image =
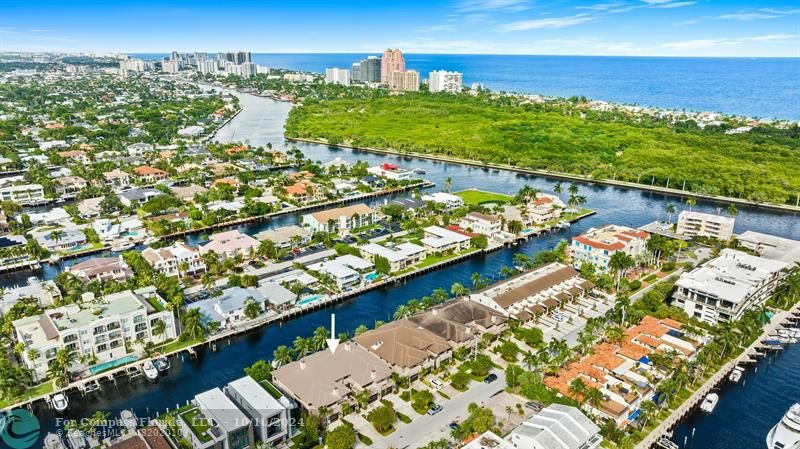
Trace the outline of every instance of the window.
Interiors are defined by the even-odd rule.
[[[249,438],[249,431],[248,427],[245,427],[230,433],[228,438],[229,444],[230,449],[244,449],[248,447],[250,443]]]

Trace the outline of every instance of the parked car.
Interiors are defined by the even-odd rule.
[[[497,375],[492,373],[486,376],[483,381],[488,384],[493,382],[497,380],[498,378],[498,376]]]
[[[525,406],[530,409],[536,412],[540,411],[542,408],[542,404],[536,401],[528,401],[530,402],[526,402]]]
[[[434,377],[430,381],[431,386],[435,389],[439,390],[444,387],[444,383],[439,379]]]
[[[451,430],[455,430],[459,428],[459,424],[455,422],[451,422],[450,424],[449,422],[449,427]]]
[[[442,406],[441,406],[437,404],[433,404],[428,411],[427,414],[432,416],[442,411]]]

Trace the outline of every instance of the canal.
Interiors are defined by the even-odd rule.
[[[282,325],[271,325],[219,344],[218,349],[204,348],[199,350],[197,358],[173,363],[169,374],[154,384],[144,382],[105,384],[100,392],[90,399],[83,399],[76,394],[72,395],[66,418],[84,418],[99,409],[116,417],[122,409],[132,409],[141,417],[154,415],[184,403],[198,393],[210,388],[221,386],[243,374],[242,368],[259,359],[271,359],[274,349],[280,345],[290,345],[296,336],[309,336],[316,327],[330,325],[330,312],[337,315],[337,330],[352,332],[359,325],[389,319],[396,308],[410,299],[423,297],[436,288],[448,289],[455,281],[470,286],[472,273],[495,275],[503,265],[513,266],[513,256],[517,251],[532,255],[593,226],[611,223],[637,227],[658,219],[666,219],[665,204],[672,202],[681,210],[682,198],[616,187],[579,183],[580,194],[587,197],[587,207],[597,210],[597,214],[575,224],[572,228],[533,239],[519,246],[476,257],[415,278],[409,282],[375,290],[330,308],[305,315]],[[298,148],[313,160],[326,161],[339,157],[351,162],[362,160],[371,163],[392,162],[407,168],[419,168],[427,173],[422,176],[441,186],[447,178],[451,178],[454,191],[475,188],[512,194],[525,184],[550,192],[556,180],[543,177],[400,156],[390,156],[310,144],[297,144]],[[282,134],[283,122],[290,108],[288,104],[246,94],[238,94],[244,110],[216,135],[220,141],[246,141],[253,145],[266,145],[269,141],[276,150],[285,146]],[[789,237],[800,235],[800,222],[796,215],[745,206],[739,208],[735,231],[754,230]],[[19,272],[4,276],[1,283],[7,285],[19,284],[32,275],[50,279],[62,268],[50,265],[37,272]],[[249,235],[269,228],[297,222],[297,215],[287,215],[273,220],[242,225],[238,228]],[[55,429],[56,418],[41,402],[34,406],[45,431]],[[698,200],[696,210],[713,212],[726,205]],[[196,235],[188,243],[197,244]]]

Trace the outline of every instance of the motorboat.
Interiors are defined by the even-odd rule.
[[[155,366],[159,373],[167,373],[170,367],[170,363],[169,359],[165,356],[157,357],[153,362],[154,366]]]
[[[679,449],[679,446],[674,442],[664,436],[662,436],[657,442],[657,447],[664,449]]]
[[[729,375],[728,379],[732,382],[737,383],[738,383],[742,376],[744,371],[742,367],[736,366],[733,370]]]
[[[68,430],[66,438],[68,444],[71,449],[88,449],[88,442],[84,434],[81,430],[77,429]]]
[[[65,449],[64,443],[59,435],[55,433],[48,433],[44,439],[44,449]]]
[[[420,168],[414,168],[412,171],[417,174],[424,174],[427,172],[424,169]]]
[[[779,422],[771,429],[767,436],[766,440],[768,449],[800,449],[800,403],[795,403],[789,409]]]
[[[83,385],[83,390],[86,394],[95,392],[99,390],[100,388],[99,381],[93,379],[88,381]]]
[[[146,378],[150,381],[155,381],[159,377],[159,373],[153,362],[150,360],[146,360],[142,365],[142,371]]]
[[[716,393],[709,393],[704,399],[699,408],[704,412],[709,413],[713,412],[719,400],[719,395]]]
[[[148,246],[153,244],[159,241],[159,238],[152,236],[147,238],[143,241],[144,246],[145,245]]]
[[[121,242],[111,247],[111,251],[117,252],[121,252],[130,250],[130,249],[134,248],[135,244],[132,242]]]
[[[122,425],[125,429],[131,433],[135,433],[138,426],[138,420],[134,413],[130,410],[123,410],[120,414],[120,420]]]
[[[69,403],[68,398],[65,394],[61,393],[57,393],[53,395],[50,401],[53,409],[59,413],[63,413],[67,410]]]

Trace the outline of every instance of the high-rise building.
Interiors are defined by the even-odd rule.
[[[251,53],[248,51],[240,51],[235,53],[233,62],[236,62],[237,64],[250,63],[251,61]]]
[[[351,80],[354,82],[363,82],[361,71],[361,62],[357,62],[352,64],[351,69]]]
[[[399,91],[419,91],[419,72],[412,70],[396,71],[392,71],[389,83],[390,90]]]
[[[463,77],[461,73],[441,70],[439,71],[430,71],[428,82],[430,92],[444,92],[457,93],[462,90],[462,85]]]
[[[369,57],[353,64],[351,75],[351,80],[355,82],[370,83],[377,83],[381,82],[381,73],[382,67],[381,68],[382,57],[370,56]]]
[[[345,69],[334,68],[326,69],[325,76],[325,82],[332,84],[340,84],[346,86],[350,86],[350,71]]]
[[[385,84],[389,84],[395,71],[401,72],[405,72],[405,61],[402,52],[398,49],[386,49],[381,60],[381,83]]]
[[[179,60],[179,53],[176,51],[172,51],[170,56],[170,60],[174,61]]]
[[[163,60],[162,63],[162,73],[168,73],[175,74],[179,72],[180,66],[180,62],[177,60]]]
[[[211,60],[206,60],[198,63],[198,72],[205,74],[213,74],[217,72],[218,68],[218,61],[213,59],[209,59]]]
[[[206,53],[196,52],[194,54],[194,61],[195,65],[199,68],[202,65],[208,60],[208,56]]]
[[[241,69],[241,75],[244,77],[251,77],[255,75],[256,75],[257,69],[257,65],[251,62],[245,62],[241,64],[240,63]]]

